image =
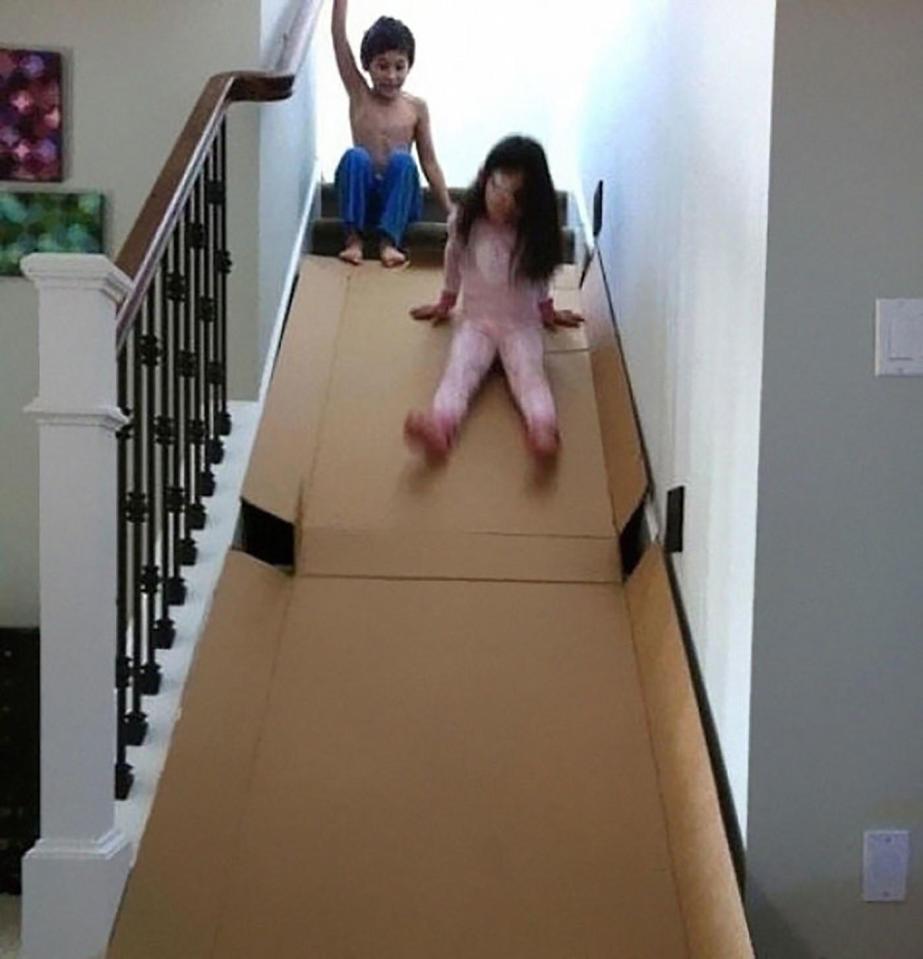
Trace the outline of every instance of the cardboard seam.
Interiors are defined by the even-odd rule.
[[[506,577],[501,578],[468,576],[424,576],[412,574],[392,574],[387,576],[368,573],[331,573],[309,572],[297,575],[299,580],[315,579],[320,580],[371,580],[385,582],[444,582],[483,583],[568,586],[621,587],[621,583],[617,579],[607,580],[545,579]]]
[[[560,540],[578,542],[600,542],[617,543],[618,538],[615,533],[608,534],[530,533],[526,532],[433,529],[433,530],[411,530],[411,535],[425,535],[453,537],[472,537],[527,540]],[[353,534],[357,536],[380,536],[391,535],[398,536],[409,531],[398,528],[393,529],[370,527],[308,526],[302,528],[305,533],[331,533]]]

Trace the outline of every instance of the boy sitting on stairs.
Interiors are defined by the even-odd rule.
[[[412,33],[401,21],[381,16],[363,36],[359,57],[372,82],[370,86],[358,69],[346,35],[347,0],[334,0],[332,22],[333,44],[338,69],[349,98],[350,121],[354,145],[341,159],[335,178],[341,215],[346,231],[346,242],[340,258],[357,266],[363,258],[363,230],[376,229],[379,239],[381,260],[385,267],[398,267],[407,261],[400,247],[406,226],[420,216],[422,197],[417,169],[411,150],[415,142],[423,170],[439,204],[449,213],[452,207],[442,170],[436,160],[426,102],[401,90],[414,61],[415,43]]]

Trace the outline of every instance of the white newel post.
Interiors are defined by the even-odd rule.
[[[102,255],[34,254],[23,259],[23,272],[37,285],[39,296],[39,397],[26,409],[38,421],[40,434],[41,813],[40,838],[23,863],[23,959],[94,959],[104,952],[130,866],[132,849],[126,837],[114,827],[116,592],[116,430],[126,421],[116,403],[115,309],[130,287],[130,280]]]

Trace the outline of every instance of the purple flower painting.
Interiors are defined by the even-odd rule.
[[[35,181],[60,181],[62,177],[62,129],[61,96],[62,59],[59,53],[0,48],[0,180]]]

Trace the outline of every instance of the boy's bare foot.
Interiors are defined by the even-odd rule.
[[[530,451],[535,458],[541,461],[551,461],[557,456],[560,446],[560,438],[558,430],[555,424],[533,424],[527,428],[527,441]]]
[[[452,441],[452,431],[438,421],[432,413],[424,413],[413,411],[407,414],[404,425],[404,434],[408,444],[422,449],[428,459],[437,461],[445,458],[451,449]]]
[[[363,260],[363,243],[360,234],[350,234],[347,238],[345,248],[339,253],[339,258],[345,262],[357,266],[361,264]]]
[[[380,250],[380,256],[382,264],[387,268],[394,268],[406,264],[407,260],[407,256],[389,242],[383,241]]]

